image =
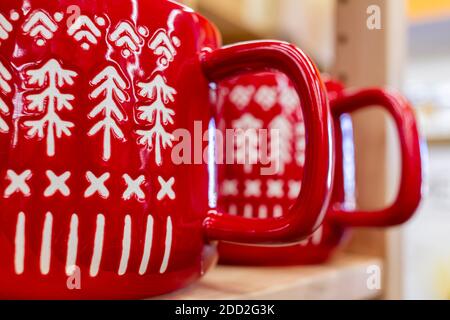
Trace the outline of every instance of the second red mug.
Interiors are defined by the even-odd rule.
[[[334,123],[334,133],[336,164],[332,197],[327,216],[323,224],[311,237],[296,245],[277,247],[242,245],[222,242],[219,246],[220,261],[227,264],[258,265],[280,265],[313,264],[325,262],[338,247],[350,227],[383,227],[399,225],[411,218],[418,206],[422,195],[422,174],[420,140],[413,110],[405,99],[397,94],[379,89],[347,90],[338,82],[326,81]],[[308,147],[307,134],[299,105],[304,102],[297,95],[293,86],[284,75],[272,72],[256,74],[248,74],[222,82],[219,88],[218,103],[223,121],[221,128],[246,129],[263,129],[276,130],[280,142],[276,153],[271,155],[279,170],[274,174],[261,176],[261,169],[268,165],[255,162],[223,166],[220,175],[220,206],[232,214],[252,219],[265,219],[285,216],[301,189],[309,187],[302,174],[305,162],[305,151]],[[382,210],[371,212],[357,211],[355,201],[355,165],[354,160],[352,123],[347,113],[371,106],[381,106],[393,117],[399,134],[402,160],[400,189],[393,204]],[[237,143],[236,158],[257,159],[260,152],[257,141],[248,141],[247,145]],[[315,164],[320,163],[321,159],[316,157]]]

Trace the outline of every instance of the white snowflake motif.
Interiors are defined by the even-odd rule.
[[[155,160],[158,165],[162,165],[162,150],[173,145],[174,136],[166,131],[164,127],[169,124],[174,124],[173,116],[175,115],[175,111],[167,107],[166,105],[175,101],[176,90],[168,85],[165,78],[161,75],[157,73],[153,77],[151,81],[146,83],[138,83],[138,85],[141,89],[139,95],[150,100],[152,102],[148,105],[144,105],[137,108],[139,112],[138,118],[147,122],[154,126],[149,130],[137,130],[136,132],[141,138],[137,141],[142,145],[147,145],[150,149],[154,149],[155,153]]]
[[[278,168],[278,174],[284,174],[286,165],[292,162],[293,144],[293,138],[292,125],[290,121],[285,117],[281,115],[272,120],[272,121],[269,125],[271,140],[271,153],[270,153],[272,161],[276,164],[276,168]]]
[[[129,21],[122,21],[116,26],[114,30],[109,36],[109,40],[114,43],[117,47],[121,49],[123,57],[128,58],[133,53],[140,53],[145,43],[144,38],[149,36],[149,30],[145,27],[141,26],[137,28]]]
[[[94,22],[92,19],[85,15],[80,15],[70,26],[67,31],[67,34],[72,37],[78,42],[79,42],[82,49],[87,50],[91,49],[91,45],[98,45],[98,38],[100,38],[102,34],[99,27],[105,26],[106,22],[103,17],[97,17]]]
[[[243,86],[239,85],[234,87],[230,94],[230,100],[239,110],[243,110],[244,108],[248,106],[255,92],[255,87],[253,86]]]
[[[167,68],[171,62],[173,62],[175,57],[177,54],[177,48],[181,46],[180,39],[175,36],[171,36],[165,29],[160,29],[155,32],[153,36],[149,42],[149,48],[153,51],[155,55],[159,57],[157,64],[161,71]]]
[[[104,69],[91,81],[91,85],[96,87],[90,95],[93,100],[102,97],[101,102],[96,106],[93,109],[88,115],[90,118],[94,118],[101,114],[105,117],[100,121],[95,124],[88,133],[89,136],[93,136],[103,130],[103,160],[106,161],[110,160],[112,151],[111,140],[112,136],[122,141],[126,140],[124,134],[117,123],[124,121],[125,117],[124,113],[121,109],[120,104],[126,102],[128,99],[125,90],[129,87],[123,76],[121,76],[114,66],[109,66]]]
[[[58,116],[57,111],[61,111],[65,109],[70,110],[74,109],[71,103],[75,96],[69,94],[64,94],[59,90],[66,85],[72,86],[77,73],[73,71],[64,69],[57,60],[51,59],[40,68],[29,70],[26,73],[29,78],[28,85],[37,85],[44,90],[37,94],[29,94],[25,99],[30,102],[27,107],[27,111],[37,111],[40,113],[45,113],[43,117],[39,120],[35,120],[25,121],[24,125],[29,128],[28,135],[30,137],[46,138],[47,150],[47,155],[51,157],[55,156],[55,137],[62,138],[63,134],[67,136],[71,136],[70,129],[74,127],[73,123],[68,121],[64,121]]]
[[[280,94],[279,98],[279,102],[284,109],[285,110],[290,114],[294,112],[299,109],[300,109],[300,100],[297,91],[292,87],[285,85],[287,86],[283,86],[283,88]]]
[[[57,12],[52,18],[50,14],[43,10],[35,10],[28,16],[22,27],[24,33],[34,38],[38,46],[44,46],[48,40],[52,39],[55,33],[58,29],[57,23],[61,21],[63,17],[62,13]]]
[[[261,106],[264,111],[268,111],[274,107],[277,102],[277,88],[275,87],[265,86],[261,86],[258,90],[255,96],[255,102],[256,102]]]
[[[12,76],[11,74],[1,62],[0,63],[0,91],[9,94],[12,92],[12,88],[10,84],[8,83],[12,80]],[[9,115],[10,113],[10,109],[6,102],[3,100],[1,96],[0,97],[0,113],[5,116]],[[1,133],[5,133],[9,132],[9,127],[5,120],[0,116],[0,131]]]
[[[254,164],[257,164],[259,157],[259,140],[258,129],[261,129],[263,126],[263,121],[254,117],[253,115],[249,114],[244,114],[241,118],[233,122],[233,127],[236,131],[236,152],[235,157],[238,164],[244,164],[244,170],[246,173],[250,173]]]

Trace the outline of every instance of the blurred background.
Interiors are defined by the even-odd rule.
[[[416,218],[404,227],[388,230],[361,230],[356,233],[344,251],[379,256],[384,262],[384,287],[378,298],[427,299],[450,299],[450,0],[207,0],[186,0],[185,2],[212,20],[222,32],[225,44],[245,40],[275,38],[293,42],[309,54],[324,73],[328,73],[351,87],[386,86],[400,90],[414,103],[429,150],[427,185],[428,194]],[[358,203],[361,208],[372,209],[379,208],[391,201],[396,194],[399,166],[399,156],[397,152],[397,138],[387,115],[376,108],[353,114],[355,131],[357,170]],[[380,8],[380,25],[367,25],[368,19],[376,13]]]

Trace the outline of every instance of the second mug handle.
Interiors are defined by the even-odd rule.
[[[422,196],[422,173],[421,142],[413,110],[405,98],[398,94],[391,93],[387,91],[379,89],[369,89],[353,92],[344,91],[330,102],[331,111],[335,119],[339,119],[343,114],[348,113],[371,106],[380,106],[388,112],[393,118],[398,132],[402,159],[401,164],[401,174],[400,187],[396,198],[393,204],[386,208],[376,211],[348,211],[342,208],[342,204],[335,204],[332,208],[330,215],[336,222],[345,226],[354,227],[376,227],[393,226],[401,224],[405,222],[411,218],[420,203]]]
[[[267,41],[258,41],[239,44],[226,47],[213,51],[203,52],[200,57],[204,72],[211,82],[217,82],[227,77],[234,76],[250,71],[279,70],[291,78],[302,102],[306,133],[306,154],[303,187],[296,203],[288,214],[280,218],[263,219],[247,219],[213,211],[209,213],[204,224],[206,235],[209,240],[218,240],[243,243],[258,244],[271,244],[299,241],[310,235],[320,226],[329,203],[334,165],[332,146],[331,116],[329,112],[327,96],[320,74],[310,59],[301,51],[292,45],[283,42]]]

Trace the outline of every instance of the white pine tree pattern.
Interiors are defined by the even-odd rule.
[[[0,62],[0,91],[5,92],[3,93],[9,94],[12,92],[12,88],[8,82],[12,80],[12,76],[10,72],[6,69],[4,65]],[[5,116],[9,115],[10,111],[10,110],[6,102],[0,96],[0,113]],[[5,133],[9,132],[9,127],[5,120],[0,116],[0,132]]]
[[[104,115],[103,120],[99,121],[92,127],[88,133],[89,136],[93,136],[103,130],[103,160],[108,161],[111,157],[112,150],[111,143],[112,133],[118,140],[124,140],[125,138],[124,134],[117,123],[125,120],[125,115],[121,109],[120,104],[128,100],[125,90],[128,88],[128,84],[116,69],[114,66],[109,66],[104,69],[91,81],[91,85],[96,87],[89,96],[93,99],[97,99],[101,96],[103,99],[100,103],[95,106],[88,116],[91,118],[95,118],[100,114]]]
[[[279,175],[284,173],[286,164],[292,163],[293,144],[292,146],[293,134],[293,127],[290,121],[285,117],[281,115],[273,119],[269,126],[270,133],[271,139],[271,147],[275,147],[275,149],[271,149],[271,158],[277,165]]]
[[[39,120],[25,121],[24,125],[29,128],[28,133],[29,137],[37,137],[41,139],[46,137],[47,151],[47,155],[52,158],[55,154],[55,137],[62,138],[63,134],[67,136],[71,136],[71,129],[75,125],[71,122],[62,120],[57,113],[57,111],[68,110],[74,110],[71,102],[75,97],[70,94],[65,94],[60,91],[65,85],[72,86],[77,73],[73,71],[64,69],[57,60],[51,59],[40,68],[26,71],[28,78],[28,85],[36,85],[43,89],[42,93],[28,95],[26,98],[29,102],[27,109],[29,111],[36,111],[45,115]]]
[[[173,146],[174,137],[171,133],[167,132],[164,126],[174,123],[173,117],[175,116],[175,111],[167,107],[168,104],[175,101],[176,90],[168,85],[166,80],[161,74],[155,74],[150,82],[144,83],[138,83],[138,85],[141,89],[139,95],[152,101],[149,105],[143,105],[138,108],[139,112],[138,118],[148,122],[154,126],[149,130],[138,130],[136,131],[140,138],[138,141],[141,145],[146,145],[155,150],[155,160],[158,165],[162,165],[162,157],[161,153],[162,149]]]
[[[239,119],[233,122],[233,128],[237,130],[236,143],[236,152],[235,157],[237,164],[244,164],[244,171],[249,174],[252,170],[253,164],[256,164],[259,158],[259,140],[258,129],[261,129],[263,126],[263,122],[252,115],[247,113],[245,114]]]

